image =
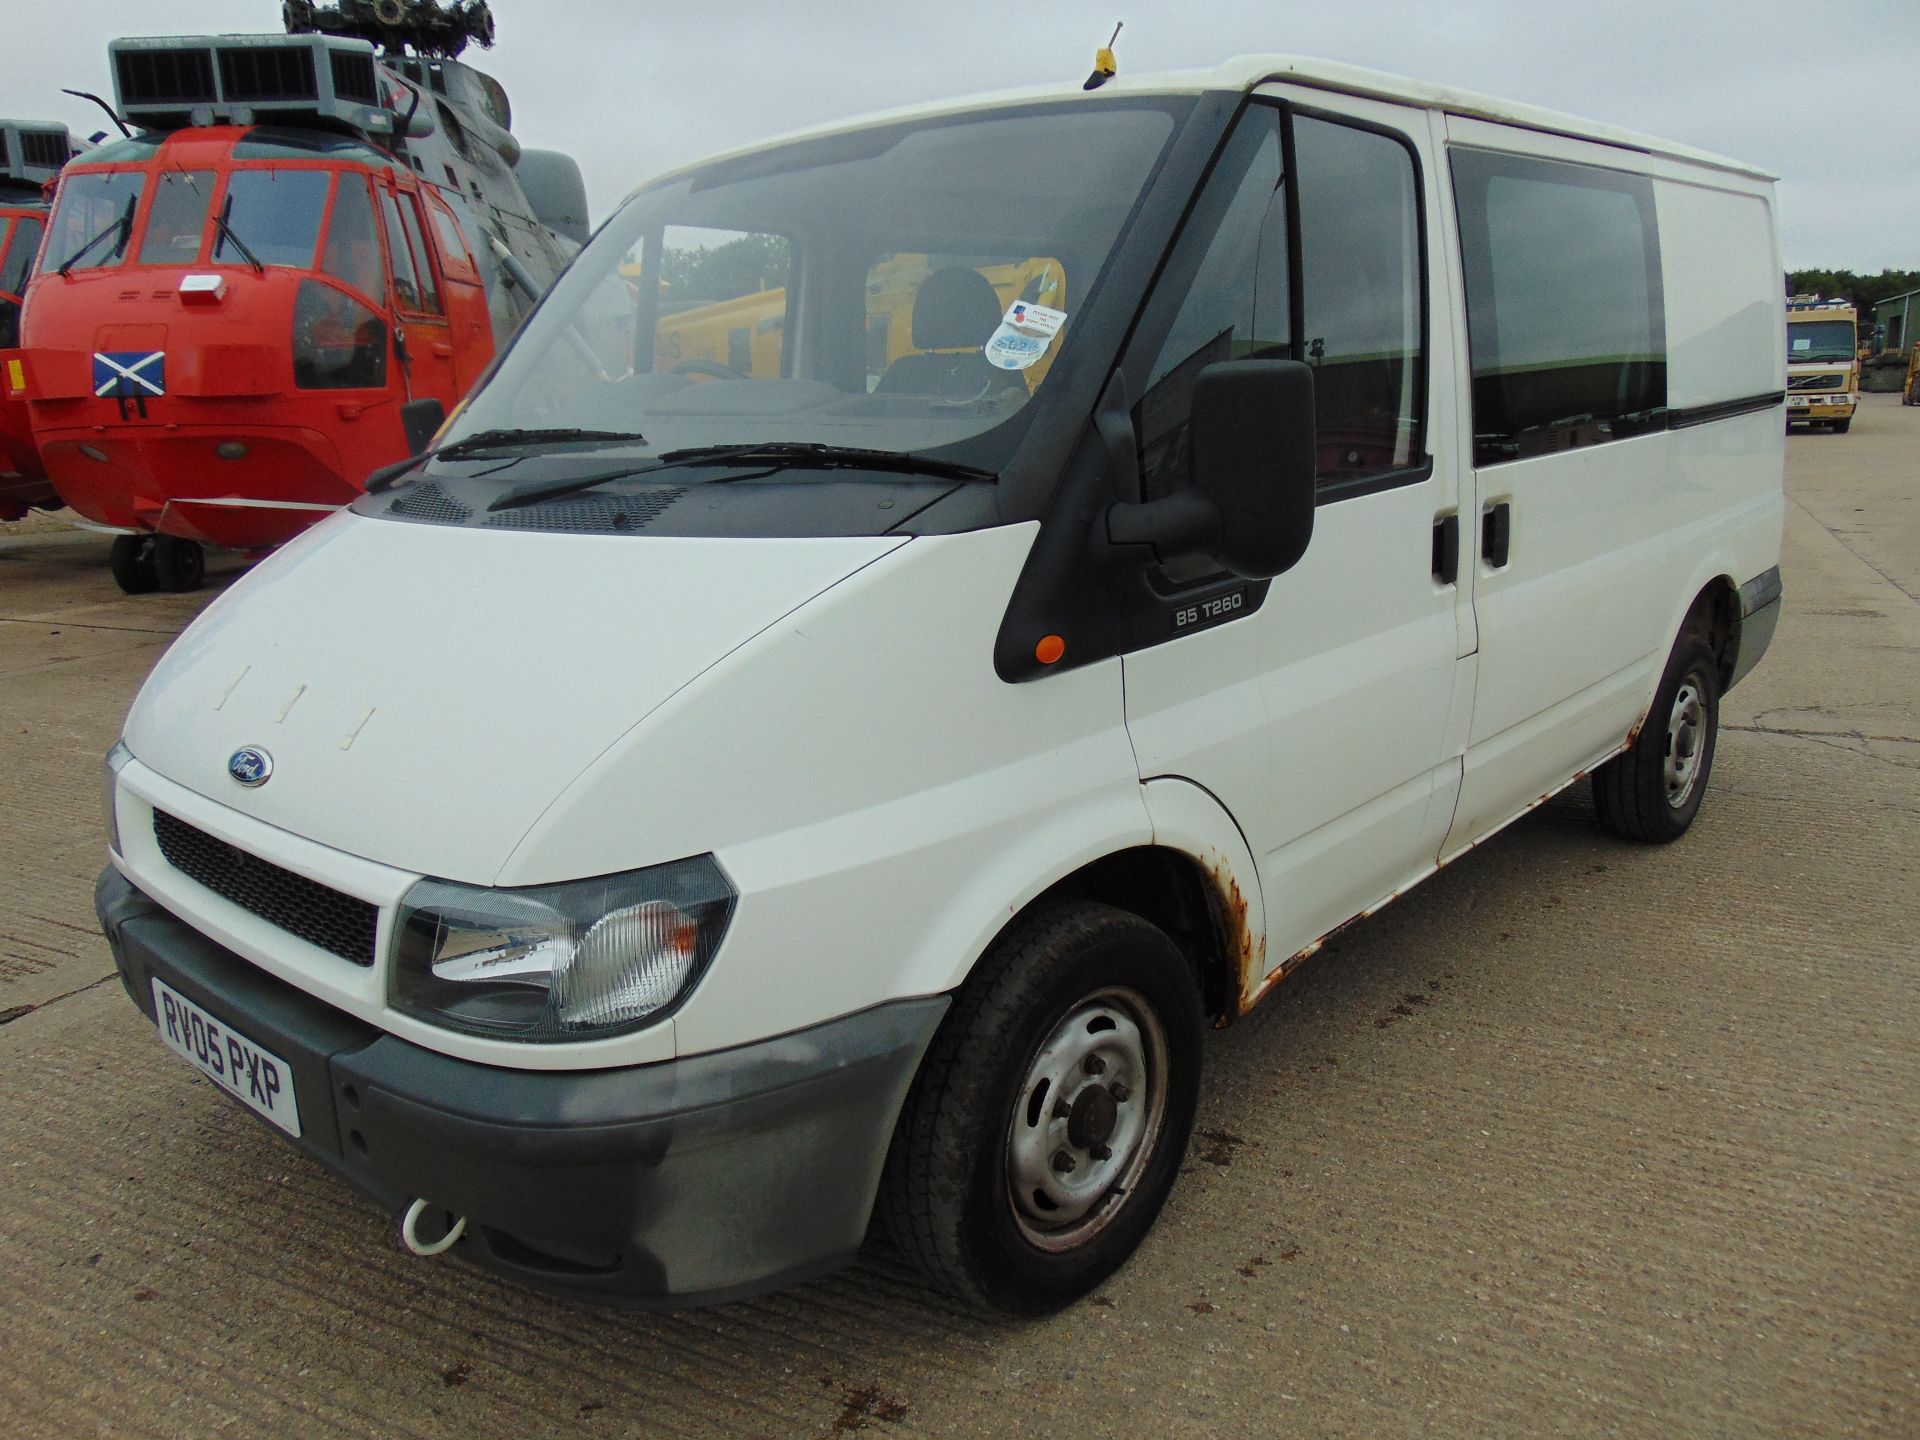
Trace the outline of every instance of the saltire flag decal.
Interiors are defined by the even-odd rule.
[[[93,352],[92,378],[96,397],[126,399],[165,395],[165,351],[144,352]]]

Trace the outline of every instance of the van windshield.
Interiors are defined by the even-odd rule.
[[[1076,307],[1087,302],[1186,102],[1114,100],[983,111],[866,129],[747,154],[668,178],[634,196],[605,226],[557,284],[446,438],[451,444],[486,432],[566,429],[645,438],[645,450],[794,442],[906,453],[983,438],[957,459],[998,470],[1023,428],[1008,423],[1037,400],[1073,334]]]

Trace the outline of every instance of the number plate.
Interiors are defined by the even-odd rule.
[[[217,1084],[290,1135],[298,1138],[301,1132],[291,1068],[284,1060],[261,1048],[156,978],[152,983],[158,1029],[165,1044]]]

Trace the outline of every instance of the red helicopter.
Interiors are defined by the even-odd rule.
[[[73,152],[67,127],[0,119],[0,520],[23,519],[30,508],[57,509],[62,503],[41,467],[25,402],[25,365],[18,348],[22,294],[43,234],[47,212],[46,191]]]
[[[360,494],[370,472],[420,451],[586,235],[585,189],[570,157],[517,145],[506,94],[495,80],[453,59],[470,39],[490,46],[494,22],[484,0],[441,7],[430,0],[348,0],[335,7],[293,0],[283,8],[288,34],[117,40],[110,45],[118,118],[142,128],[94,150],[64,170],[22,317],[26,398],[41,459],[61,498],[88,520],[124,531],[112,546],[113,577],[126,592],[193,590],[203,579],[205,544],[254,553],[274,548]]]

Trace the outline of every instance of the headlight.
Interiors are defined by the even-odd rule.
[[[134,757],[124,742],[117,742],[104,758],[103,791],[104,812],[109,850],[116,855],[120,852],[120,838],[117,820],[116,796],[118,775]]]
[[[690,990],[720,942],[731,916],[736,893],[711,855],[618,875],[542,887],[490,889],[431,880],[416,883],[401,906],[389,991],[392,1006],[439,1026],[499,1038],[547,1043],[596,1038],[636,1028],[662,1016]]]

